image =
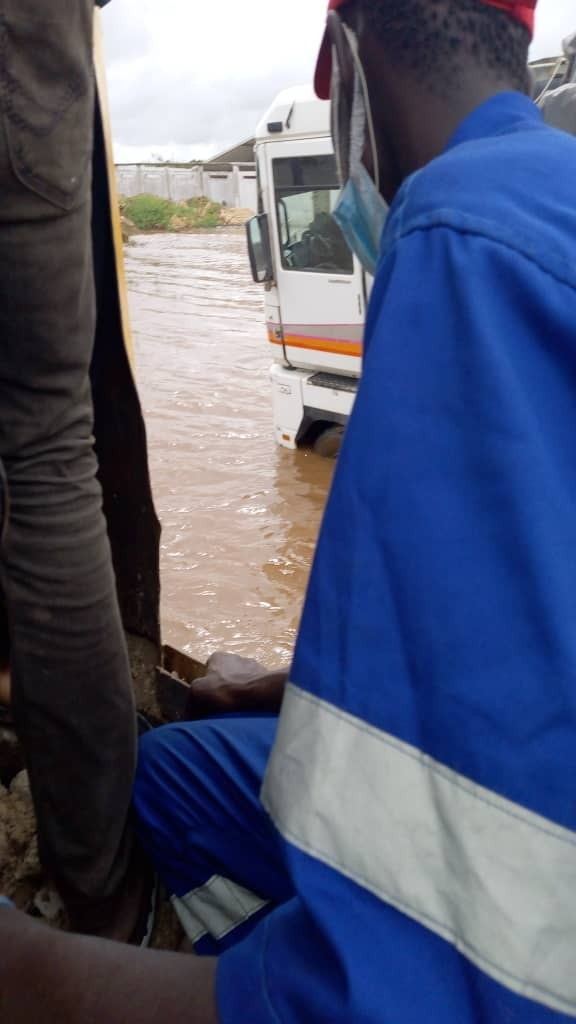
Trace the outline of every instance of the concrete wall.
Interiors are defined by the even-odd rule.
[[[257,211],[257,191],[256,174],[254,165],[234,165],[226,169],[212,168],[208,165],[198,165],[187,168],[145,164],[139,165],[118,165],[116,169],[118,190],[121,195],[128,197],[144,193],[148,193],[176,201],[203,196],[231,207]]]

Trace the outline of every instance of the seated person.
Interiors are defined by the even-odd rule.
[[[261,712],[226,695],[231,715],[159,729],[143,738],[135,796],[140,832],[200,953],[219,955],[187,958],[54,933],[0,905],[0,1016],[3,1024],[101,1024],[425,1024],[567,1024],[576,1018],[576,977],[572,969],[576,915],[576,641],[573,622],[576,591],[575,345],[576,139],[547,127],[528,96],[526,67],[535,0],[333,0],[317,77],[317,92],[335,103],[338,147],[355,143],[340,219],[365,266],[378,266],[366,329],[364,373],[328,500],[281,715],[274,715],[281,677]],[[384,199],[393,201],[386,227]]]

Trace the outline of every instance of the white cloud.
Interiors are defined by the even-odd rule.
[[[325,18],[326,0],[290,0],[282,5],[275,0],[227,0],[194,4],[184,0],[113,0],[103,13],[108,69],[108,81],[118,156],[127,155],[144,157],[155,151],[181,158],[204,156],[250,135],[267,104],[282,87],[310,80]]]
[[[103,13],[111,104],[118,159],[145,159],[155,152],[172,159],[202,158],[250,135],[264,109],[282,87],[310,81],[325,18],[327,0],[223,0],[193,3],[189,0],[113,0]],[[576,28],[575,0],[540,0],[534,56],[554,55],[560,51],[561,39]]]
[[[561,51],[561,44],[564,38],[576,30],[576,6],[572,0],[540,0],[537,11],[537,21],[535,38],[532,50],[534,57],[557,56]]]

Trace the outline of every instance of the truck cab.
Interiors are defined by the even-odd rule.
[[[330,104],[317,99],[311,87],[287,89],[277,97],[258,125],[256,139],[259,214],[247,223],[248,248],[254,281],[264,285],[267,333],[272,355],[271,377],[275,434],[278,444],[291,449],[309,442],[323,454],[336,454],[339,437],[352,410],[362,367],[362,341],[367,302],[372,282],[349,249],[332,214],[338,200],[340,188],[330,129]],[[531,63],[534,96],[549,123],[576,134],[576,33],[564,41],[564,55]]]
[[[271,369],[275,438],[280,445],[292,449],[306,441],[316,442],[325,431],[345,423],[352,409],[362,365],[362,338],[370,283],[348,246],[332,215],[340,190],[330,131],[330,104],[317,100],[311,88],[303,87],[281,92],[260,122],[255,140],[260,214],[246,225],[253,278],[264,285],[266,326],[273,362]]]

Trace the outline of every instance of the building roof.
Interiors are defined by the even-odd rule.
[[[206,161],[206,164],[230,164],[255,163],[255,155],[254,151],[255,145],[255,139],[252,137],[223,152],[217,154]]]

